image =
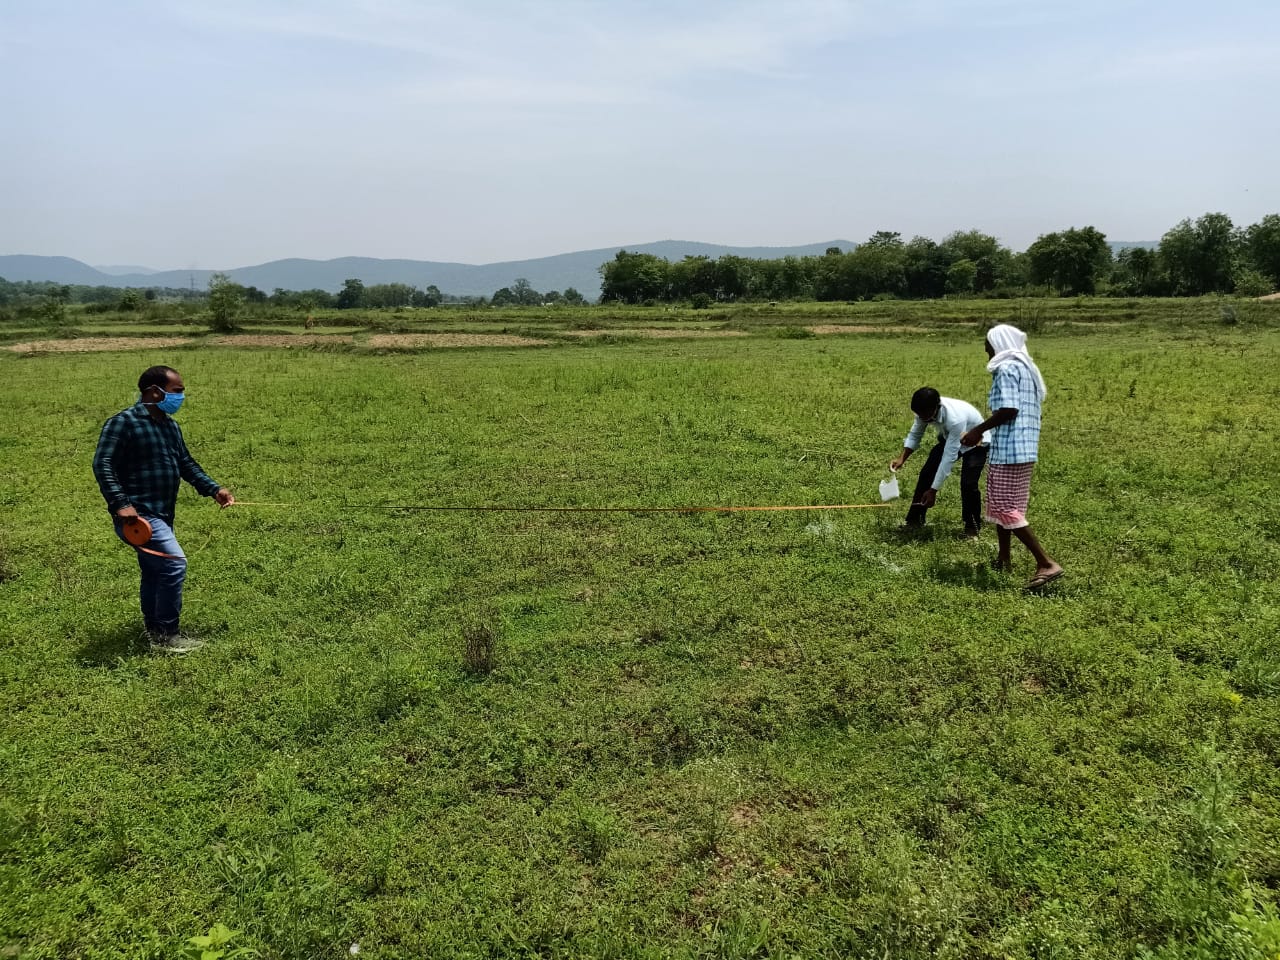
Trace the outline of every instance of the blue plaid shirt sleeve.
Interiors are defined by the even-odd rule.
[[[208,475],[204,471],[191,455],[186,445],[180,429],[175,425],[178,441],[178,463],[181,477],[194,487],[201,496],[208,497],[212,496],[220,489],[220,485]]]
[[[989,405],[992,412],[1006,408],[1020,409],[1019,377],[1010,365],[1006,364],[995,371],[989,398]]]
[[[128,422],[122,417],[111,417],[103,426],[93,462],[93,472],[109,510],[113,513],[131,503],[117,472],[117,460],[127,436]]]

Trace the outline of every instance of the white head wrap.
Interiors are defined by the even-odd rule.
[[[1017,328],[1006,324],[994,326],[987,334],[987,339],[995,352],[987,366],[988,372],[994,372],[1000,367],[1008,363],[1019,363],[1029,370],[1035,378],[1040,400],[1043,401],[1047,392],[1046,384],[1039,369],[1026,349],[1027,335]]]

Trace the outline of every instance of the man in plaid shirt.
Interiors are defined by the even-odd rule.
[[[102,429],[92,467],[118,535],[124,541],[124,523],[140,516],[151,525],[151,540],[137,550],[141,576],[140,599],[146,634],[154,651],[183,655],[199,646],[200,641],[179,633],[179,622],[187,561],[173,531],[179,480],[187,480],[202,496],[213,497],[223,509],[235,502],[231,493],[207,475],[189,453],[178,425],[172,418],[185,398],[182,377],[169,366],[153,366],[139,377],[140,402],[109,419]]]
[[[1036,562],[1036,572],[1027,585],[1028,590],[1038,590],[1063,576],[1064,570],[1045,550],[1031,529],[1026,518],[1032,474],[1037,461],[1042,409],[1046,388],[1041,372],[1026,349],[1026,334],[1013,326],[1003,324],[993,327],[987,334],[985,348],[990,360],[988,367],[993,379],[989,399],[990,417],[964,435],[961,442],[966,445],[978,443],[983,431],[990,431],[987,486],[987,517],[997,525],[998,551],[996,567],[1007,572],[1011,567],[1011,536],[1016,537],[1029,550]]]

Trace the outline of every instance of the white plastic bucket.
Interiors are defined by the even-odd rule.
[[[896,473],[891,473],[890,479],[879,482],[879,491],[882,501],[890,501],[898,498],[900,494],[898,480]]]

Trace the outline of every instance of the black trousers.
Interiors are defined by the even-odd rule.
[[[960,480],[962,503],[962,513],[966,533],[977,533],[982,526],[981,475],[987,461],[988,449],[984,444],[970,450],[961,456]],[[913,497],[913,501],[906,518],[906,524],[913,526],[924,526],[928,509],[917,504],[924,491],[931,487],[941,463],[945,444],[939,440],[931,450],[920,472]]]

